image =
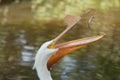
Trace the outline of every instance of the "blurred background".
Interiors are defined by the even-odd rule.
[[[57,64],[53,66],[51,73],[53,78],[53,80],[120,80],[120,0],[0,0],[0,80],[38,80],[38,78],[36,73],[37,72],[32,70],[32,68],[34,61],[34,57],[36,53],[37,50],[43,42],[50,40],[54,38],[66,28],[66,26],[63,21],[65,15],[69,14],[77,16],[79,16],[85,12],[88,8],[93,8],[94,10],[93,12],[87,15],[73,28],[62,38],[60,42],[63,42],[71,40],[90,36],[98,34],[99,32],[103,32],[106,33],[106,36],[100,40],[93,44],[81,49],[76,51],[60,60]],[[92,26],[93,32],[87,27],[89,18],[94,15],[97,17],[92,21]]]

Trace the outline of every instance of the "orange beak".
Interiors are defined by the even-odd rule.
[[[105,34],[100,34],[100,35],[89,37],[80,39],[74,40],[59,44],[55,45],[56,46],[54,47],[59,49],[56,53],[52,55],[48,61],[47,66],[49,71],[51,67],[53,64],[54,64],[66,55],[70,53],[71,52],[86,46],[94,42],[95,42],[103,37]]]
[[[73,15],[68,15],[64,18],[64,22],[67,24],[67,28],[59,35],[55,38],[53,43],[48,47],[51,48],[58,48],[59,49],[56,53],[52,55],[48,61],[47,65],[48,69],[49,71],[50,69],[50,67],[66,55],[70,53],[71,52],[83,47],[88,45],[102,38],[105,34],[101,34],[96,36],[89,37],[81,39],[74,40],[60,44],[56,44],[62,36],[72,28],[77,22],[81,20],[82,16],[84,16],[90,12],[90,10],[88,10],[85,14],[79,17],[71,16]]]

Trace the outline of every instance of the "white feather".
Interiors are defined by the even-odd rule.
[[[41,46],[37,52],[37,53],[35,57],[35,62],[33,68],[34,69],[38,70],[37,71],[38,77],[39,75],[40,80],[52,80],[50,73],[47,68],[47,63],[48,59],[52,56],[52,54],[56,53],[58,50],[59,49],[53,49],[55,48],[51,49],[47,48],[53,41],[53,40],[46,42]]]

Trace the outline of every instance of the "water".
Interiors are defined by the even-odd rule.
[[[69,32],[62,38],[60,42],[64,42],[70,40],[76,39],[93,35],[95,35],[101,31],[106,33],[106,36],[101,40],[89,46],[74,52],[70,55],[66,56],[56,64],[53,67],[51,71],[52,76],[54,80],[120,80],[120,44],[120,39],[119,34],[120,30],[119,25],[120,27],[119,20],[119,10],[111,11],[105,14],[103,13],[97,14],[98,18],[96,20],[93,24],[93,26],[94,32],[91,32],[86,25],[78,25]],[[32,68],[34,61],[34,57],[37,50],[43,42],[50,40],[56,37],[59,33],[65,29],[65,26],[58,21],[58,22],[53,20],[53,21],[46,23],[42,25],[31,25],[27,23],[25,24],[14,24],[12,25],[8,24],[4,25],[0,25],[0,80],[38,80],[38,78],[36,74],[36,71],[32,70]]]

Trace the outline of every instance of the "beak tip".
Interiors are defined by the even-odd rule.
[[[101,35],[104,36],[107,35],[103,32],[101,32],[97,35]]]

